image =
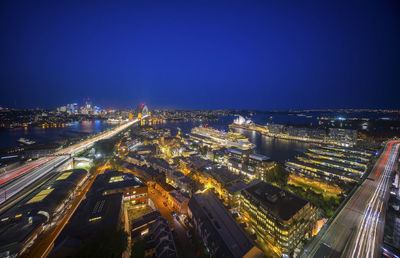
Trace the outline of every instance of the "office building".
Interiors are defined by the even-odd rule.
[[[317,219],[317,208],[313,206],[310,202],[287,191],[281,189],[265,182],[260,182],[241,191],[240,212],[247,222],[247,223],[256,234],[258,239],[265,243],[279,255],[291,255],[296,246],[304,239],[311,236],[313,228]]]

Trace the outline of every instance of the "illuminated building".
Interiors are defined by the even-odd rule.
[[[162,136],[160,141],[159,143],[160,149],[163,154],[168,157],[171,157],[182,156],[183,152],[183,147],[180,142],[180,139],[176,137],[166,136]]]
[[[284,127],[283,125],[279,124],[267,124],[266,127],[268,130],[270,134],[274,135],[278,135],[282,133],[283,133]]]
[[[259,154],[251,153],[237,149],[227,149],[229,157],[227,163],[227,167],[232,171],[236,173],[245,175],[249,180],[257,179],[264,180],[266,179],[266,174],[275,166],[275,162],[273,162],[269,157]]]
[[[228,207],[239,207],[240,203],[241,195],[241,191],[259,182],[259,180],[253,180],[252,182],[246,183],[242,181],[240,181],[235,184],[226,187],[226,189],[228,193],[228,201],[224,203],[230,206]]]
[[[174,170],[171,170],[167,172],[166,177],[166,182],[174,187],[179,189],[184,192],[191,193],[193,189],[193,180],[189,177],[183,174],[182,172]]]
[[[154,155],[158,155],[159,151],[158,147],[156,145],[152,144],[150,145],[140,145],[136,146],[134,150],[134,154],[141,155],[147,155],[151,156]]]
[[[233,123],[239,125],[244,125],[249,126],[254,124],[252,120],[248,119],[246,119],[242,116],[239,115],[236,119],[234,119]]]
[[[119,193],[123,193],[123,200],[126,201],[137,204],[142,204],[147,203],[148,199],[148,189],[146,185],[137,177],[130,173],[125,173],[117,171],[106,170],[106,172],[97,176],[88,194],[96,194],[99,192],[105,195]]]
[[[286,134],[291,137],[296,138],[311,139],[316,140],[325,141],[327,135],[325,129],[310,128],[302,127],[297,127],[289,126],[285,128],[285,130]]]
[[[350,172],[341,171],[336,169],[318,165],[304,162],[300,160],[292,161],[285,163],[289,170],[295,173],[299,173],[310,176],[316,178],[328,181],[333,180],[339,180],[347,182],[356,182],[360,179],[360,175],[354,174]]]
[[[193,156],[180,161],[185,163],[185,168],[191,172],[191,177],[196,181],[201,184],[207,189],[212,189],[216,192],[218,196],[225,204],[233,207],[237,206],[237,202],[238,194],[242,188],[246,186],[246,183],[244,182],[245,176],[234,172],[228,169],[228,167],[219,165],[210,161],[197,156]]]
[[[210,252],[210,256],[217,257],[263,257],[262,251],[256,247],[239,226],[214,194],[209,191],[199,194],[195,194],[190,200],[188,206],[189,206],[188,215],[192,220],[196,232]]]
[[[330,128],[329,131],[329,141],[341,143],[341,145],[346,146],[352,146],[356,143],[357,137],[357,130],[346,129],[338,128]]]
[[[343,181],[354,182],[359,181],[368,167],[368,163],[373,154],[369,152],[352,148],[338,147],[315,147],[309,149],[305,154],[305,156],[300,156],[296,158],[296,160],[286,162],[286,166],[294,173],[299,173],[329,181],[330,180],[335,179]]]
[[[208,159],[214,162],[221,164],[225,164],[226,162],[226,156],[225,151],[219,150],[210,150],[208,151],[207,152],[207,159]]]
[[[198,156],[189,156],[191,157],[183,158],[179,160],[180,166],[183,170],[186,170],[194,173],[205,169],[207,167],[212,166],[216,164],[209,160],[204,159]]]
[[[245,150],[250,149],[254,149],[255,145],[249,141],[246,137],[238,133],[228,132],[221,131],[206,127],[199,126],[192,129],[189,135],[194,141],[200,142],[205,145],[216,148],[224,147],[231,148],[233,147]]]
[[[233,173],[225,167],[221,166],[213,166],[211,167],[207,167],[203,170],[199,171],[193,175],[196,180],[207,188],[212,188],[217,193],[219,198],[223,200],[223,202],[227,204],[230,202],[229,195],[228,187],[234,186],[238,183],[243,182],[244,176]]]
[[[164,159],[152,157],[153,156],[147,156],[145,157],[146,165],[150,167],[151,167],[156,170],[157,170],[162,173],[165,174],[170,170],[171,170],[171,167],[168,162],[167,163]]]
[[[252,153],[253,152],[248,150],[232,149],[227,149],[227,151],[228,157],[232,158],[232,157],[237,159],[241,161],[242,162],[247,162],[249,158],[250,153]]]
[[[256,131],[264,135],[271,136],[288,139],[311,142],[320,143],[328,143],[337,145],[342,146],[352,146],[356,143],[357,137],[357,130],[346,129],[336,128],[330,128],[328,133],[326,129],[320,128],[301,127],[293,126],[286,126],[278,124],[271,124],[269,123],[265,126],[258,125],[254,124],[251,120],[247,120],[242,117],[238,117],[229,127],[232,128],[240,128],[249,130]]]
[[[241,194],[240,211],[242,215],[256,234],[258,239],[265,243],[279,255],[290,255],[298,244],[306,237],[311,236],[317,217],[317,208],[313,206],[310,202],[287,191],[281,189],[265,182],[260,182],[243,190]]]
[[[168,198],[169,194],[177,189],[168,184],[160,180],[156,182],[155,189],[160,192],[160,193],[163,197]]]
[[[186,214],[187,212],[187,207],[189,199],[189,198],[185,196],[181,193],[177,191],[172,191],[168,196],[168,201],[169,207],[171,207],[175,212]]]
[[[131,163],[135,165],[142,166],[146,164],[146,162],[143,157],[142,155],[139,155],[135,153],[130,153],[125,157],[126,161]]]
[[[155,185],[156,182],[163,179],[163,175],[156,170],[155,169],[146,166],[126,163],[122,165],[127,171],[132,173],[133,174],[138,177],[146,183],[146,185],[151,186]]]

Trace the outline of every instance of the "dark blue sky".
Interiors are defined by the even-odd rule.
[[[267,110],[279,109],[334,108],[400,108],[400,10],[398,1],[320,1],[184,1],[180,2],[143,0],[117,4],[105,3],[88,4],[54,1],[45,4],[38,1],[0,1],[0,105],[19,108],[36,107],[54,108],[63,104],[80,101],[86,96],[105,107],[133,107],[142,102],[146,103],[152,108],[198,108],[202,109],[235,108]]]

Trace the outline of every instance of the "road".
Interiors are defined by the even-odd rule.
[[[302,257],[379,257],[380,248],[383,238],[385,203],[387,201],[388,191],[390,185],[389,178],[398,155],[400,141],[392,141],[387,143],[382,154],[376,163],[368,178],[361,184],[347,203],[330,224],[325,227],[305,249]]]
[[[194,247],[192,241],[188,238],[187,234],[187,230],[183,224],[182,219],[178,221],[177,217],[171,216],[173,211],[169,206],[165,206],[164,203],[168,203],[167,199],[161,195],[159,191],[151,187],[148,188],[149,194],[149,198],[153,201],[155,206],[160,212],[162,216],[168,220],[170,228],[175,232],[174,238],[175,244],[178,250],[179,257],[194,257],[195,255]]]
[[[65,158],[63,157],[57,157],[50,160],[45,163],[39,167],[32,168],[29,173],[21,177],[17,180],[13,180],[10,182],[3,183],[0,188],[2,195],[0,198],[0,204],[12,197],[22,189],[23,189],[33,182],[36,179],[41,177],[46,174],[60,164]]]
[[[95,142],[112,137],[140,120],[136,119],[116,127],[111,130],[66,148],[57,152],[51,157],[42,158],[28,163],[22,166],[12,170],[0,176],[0,205],[22,190],[27,186],[48,173],[56,167],[66,161],[71,157],[84,150],[92,146]]]

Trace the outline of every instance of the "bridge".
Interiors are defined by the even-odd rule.
[[[139,118],[125,123],[99,135],[93,137],[59,151],[50,156],[41,158],[37,160],[29,162],[19,167],[5,173],[0,176],[0,205],[12,197],[25,189],[25,188],[55,169],[72,157],[84,150],[92,146],[97,141],[110,138],[126,129],[134,124],[139,122]],[[143,119],[147,117],[148,116],[144,116]]]

